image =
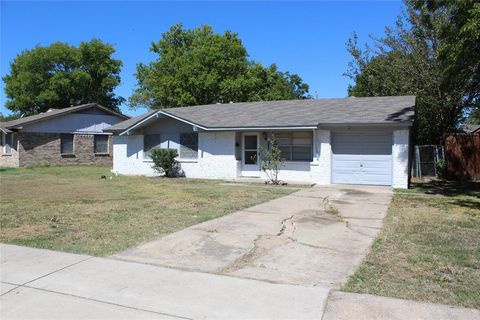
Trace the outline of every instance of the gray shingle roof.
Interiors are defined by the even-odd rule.
[[[465,133],[473,133],[480,132],[480,125],[463,124],[461,128]]]
[[[297,127],[315,127],[319,125],[338,124],[378,124],[409,123],[413,122],[415,101],[415,96],[394,96],[390,97],[376,97],[302,100],[296,100],[215,104],[189,107],[162,109],[160,112],[182,119],[208,129],[237,128]],[[139,117],[122,122],[106,129],[108,131],[124,131],[155,112],[150,112]]]
[[[104,131],[111,132],[123,131],[143,120],[149,116],[159,111],[157,110],[152,110],[136,117],[133,117],[127,120],[108,127],[104,129]]]
[[[5,127],[3,126],[7,123],[5,122],[0,122],[0,131],[1,131],[8,134],[9,133],[13,132],[11,131]]]
[[[56,109],[46,112],[41,113],[34,115],[21,118],[6,122],[0,123],[0,128],[4,131],[17,128],[27,124],[52,118],[62,115],[86,109],[93,107],[96,107],[125,119],[129,119],[129,117],[95,103],[86,104],[60,109]]]

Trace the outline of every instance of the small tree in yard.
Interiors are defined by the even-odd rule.
[[[277,185],[281,183],[278,177],[279,172],[285,161],[278,146],[274,135],[271,135],[268,140],[268,144],[269,146],[267,150],[261,147],[262,157],[262,161],[261,168],[265,173],[270,180],[272,184]]]
[[[172,177],[176,175],[178,168],[178,163],[175,158],[178,156],[177,149],[154,149],[150,152],[150,156],[153,162],[153,166],[154,170],[160,173],[164,173],[168,177]]]

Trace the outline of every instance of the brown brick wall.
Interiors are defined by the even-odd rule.
[[[94,136],[85,134],[74,134],[74,155],[62,155],[60,152],[60,133],[18,133],[19,147],[19,166],[23,167],[47,164],[54,165],[86,165],[112,167],[112,137],[109,135],[109,154],[105,155],[98,155],[94,154]]]

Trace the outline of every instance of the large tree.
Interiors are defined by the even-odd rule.
[[[22,51],[12,62],[10,68],[10,73],[2,78],[6,85],[5,90],[8,100],[5,107],[17,114],[30,115],[45,111],[51,108],[63,108],[78,104],[95,102],[116,110],[125,99],[115,95],[114,90],[120,83],[119,73],[123,62],[112,57],[115,51],[113,46],[96,39],[87,42],[81,42],[78,47],[59,42],[46,47],[38,46],[31,50]]]
[[[275,65],[264,67],[260,64],[249,60],[247,52],[237,34],[227,31],[223,34],[214,33],[210,26],[204,26],[190,30],[184,29],[181,24],[175,24],[162,37],[157,43],[153,43],[150,50],[159,56],[156,60],[148,64],[138,64],[136,76],[138,81],[137,88],[129,100],[131,107],[144,106],[151,108],[164,108],[225,102],[232,102],[290,99],[300,99],[308,97],[308,87],[298,75],[279,71]]]
[[[349,95],[354,96],[404,95],[417,95],[416,122],[416,142],[421,144],[440,143],[444,133],[455,129],[459,122],[464,121],[467,114],[479,108],[480,76],[479,60],[480,28],[480,3],[468,0],[456,1],[443,1],[411,0],[406,2],[406,12],[398,19],[395,28],[386,28],[386,35],[382,38],[373,39],[375,45],[363,49],[359,48],[356,36],[349,40],[347,47],[354,59],[347,73],[356,83],[349,87]]]

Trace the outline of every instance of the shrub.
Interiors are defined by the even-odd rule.
[[[278,146],[274,135],[271,135],[268,140],[269,149],[265,150],[264,148],[261,148],[262,155],[262,159],[261,168],[265,173],[270,180],[272,184],[276,185],[280,184],[280,180],[278,179],[278,175],[280,170],[284,163],[284,160],[282,156],[281,151]]]
[[[447,178],[446,177],[447,169],[447,164],[445,160],[443,159],[436,161],[436,169],[438,178],[443,179]]]
[[[178,168],[178,163],[175,158],[178,156],[177,149],[154,149],[150,152],[150,156],[153,162],[153,166],[154,170],[160,173],[164,173],[168,177],[172,177],[176,175]]]

